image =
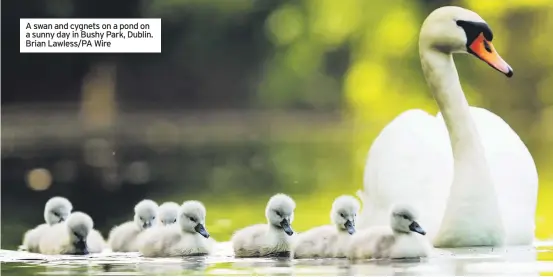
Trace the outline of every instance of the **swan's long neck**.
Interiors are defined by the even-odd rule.
[[[447,54],[434,49],[421,47],[420,52],[423,71],[428,84],[441,111],[448,130],[454,158],[454,179],[450,189],[450,195],[442,224],[442,229],[445,224],[451,228],[469,228],[470,226],[463,227],[458,224],[485,225],[486,219],[488,224],[500,218],[495,189],[486,159],[484,149],[474,121],[471,115],[469,106],[462,90],[456,68],[451,54]]]

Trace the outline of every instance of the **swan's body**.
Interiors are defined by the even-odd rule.
[[[514,131],[498,116],[482,108],[469,107],[461,87],[451,53],[469,51],[508,76],[512,76],[512,70],[499,56],[491,44],[492,35],[486,23],[474,12],[457,7],[444,7],[436,10],[427,17],[421,29],[419,47],[423,72],[443,115],[432,116],[421,110],[410,110],[403,113],[386,126],[373,143],[369,152],[365,169],[364,183],[365,191],[359,194],[364,204],[360,227],[388,224],[387,212],[394,202],[407,203],[422,212],[420,219],[436,247],[486,246],[532,244],[534,235],[538,178],[534,162],[527,148]]]
[[[425,232],[418,224],[412,208],[405,206],[396,206],[392,211],[390,218],[391,226],[375,226],[361,230],[354,234],[350,239],[347,251],[347,257],[351,259],[385,259],[390,258],[394,259],[403,258],[417,258],[426,257],[429,255],[431,248],[429,241],[424,237]]]
[[[354,197],[348,196],[339,196],[334,202],[330,214],[332,224],[316,227],[298,235],[294,242],[293,250],[294,258],[341,258],[345,257],[348,244],[352,234],[355,232],[355,221],[359,208],[359,202]]]
[[[233,236],[231,240],[233,245],[233,249],[236,257],[254,257],[277,256],[290,256],[294,233],[290,225],[293,221],[295,207],[295,203],[289,196],[282,194],[275,194],[268,202],[265,212],[268,224],[258,224],[247,227],[237,231]]]
[[[147,257],[168,257],[198,255],[205,255],[212,252],[215,242],[213,239],[209,237],[209,233],[205,229],[205,224],[206,210],[202,203],[197,201],[185,201],[178,211],[178,224],[161,225],[149,229],[145,231],[138,237],[140,253]]]
[[[93,221],[87,214],[80,212],[74,212],[68,217],[67,221],[57,224],[49,228],[43,235],[40,240],[39,247],[40,253],[53,255],[58,254],[84,255],[92,253],[99,253],[103,251],[105,244],[103,239],[98,232],[93,232]]]
[[[41,236],[52,226],[65,221],[73,209],[72,205],[70,201],[63,197],[52,197],[46,202],[44,210],[44,218],[46,223],[38,225],[38,226],[28,231],[24,234],[23,241],[22,245],[24,250],[37,253],[39,252],[39,244]]]
[[[161,225],[167,225],[172,224],[177,222],[178,214],[180,207],[177,203],[173,202],[166,202],[159,206],[158,213],[157,217],[159,221],[158,223]]]
[[[137,204],[134,209],[135,214],[134,216],[134,220],[122,224],[113,228],[109,235],[108,243],[113,252],[134,252],[138,251],[138,245],[136,239],[139,234],[144,230],[149,228],[155,225],[158,206],[154,201],[146,199]]]

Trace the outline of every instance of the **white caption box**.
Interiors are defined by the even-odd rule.
[[[161,53],[161,18],[110,19],[99,19],[71,18],[57,19],[24,18],[20,20],[20,53]]]

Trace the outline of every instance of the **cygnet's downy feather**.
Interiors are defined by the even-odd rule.
[[[39,247],[40,253],[53,255],[55,254],[86,255],[92,253],[99,253],[103,251],[105,244],[101,235],[93,230],[93,220],[87,214],[80,212],[73,212],[65,222],[50,227],[43,235],[40,240]]]
[[[166,202],[159,206],[158,212],[158,216],[157,217],[159,221],[158,223],[161,225],[167,225],[172,224],[177,222],[178,214],[180,207],[177,203],[173,202]]]
[[[390,226],[376,226],[361,230],[352,236],[347,253],[347,257],[351,259],[382,259],[419,258],[428,256],[432,248],[429,242],[425,236],[426,233],[416,220],[417,217],[412,207],[405,205],[397,205],[392,209],[390,221]]]
[[[109,235],[108,244],[113,252],[138,252],[137,236],[143,231],[155,225],[156,223],[156,217],[158,210],[158,205],[153,200],[146,199],[139,202],[134,208],[134,220],[122,224],[113,228]]]
[[[231,240],[233,245],[233,249],[236,257],[256,257],[279,256],[290,256],[291,249],[294,232],[291,226],[294,218],[295,203],[292,198],[284,194],[275,194],[269,201],[266,207],[265,214],[268,224],[256,224],[237,231],[233,236]]]
[[[38,253],[39,251],[39,244],[41,236],[53,225],[59,223],[64,222],[72,211],[73,207],[70,201],[63,197],[56,196],[51,198],[46,202],[43,215],[46,223],[41,224],[36,227],[32,229],[27,231],[24,235],[21,250]]]
[[[346,257],[346,250],[352,235],[355,233],[355,228],[356,216],[360,207],[359,201],[355,198],[346,194],[335,199],[332,206],[330,216],[332,224],[316,227],[298,235],[294,243],[294,249],[293,253],[295,258],[341,258]]]
[[[205,255],[210,254],[213,249],[215,242],[210,236],[205,227],[206,210],[203,204],[198,201],[185,201],[179,209],[177,224],[158,226],[149,229],[145,231],[138,237],[139,243],[139,250],[142,255],[146,257],[167,257],[186,256]]]

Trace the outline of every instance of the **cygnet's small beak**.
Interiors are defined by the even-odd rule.
[[[75,255],[88,255],[89,253],[87,243],[85,238],[78,236],[77,239],[78,239],[77,242],[74,243],[75,249]]]
[[[291,227],[288,220],[287,219],[283,219],[280,223],[280,225],[283,229],[286,234],[290,236],[293,235],[294,232]]]
[[[149,228],[153,225],[151,221],[147,221],[145,222],[144,222],[142,227],[145,229]]]
[[[208,232],[206,230],[202,224],[197,224],[194,229],[195,229],[195,231],[199,233],[201,235],[206,238],[209,238],[210,236]]]
[[[345,224],[344,225],[348,233],[351,235],[355,233],[355,228],[352,222],[353,221],[347,220]]]
[[[409,226],[409,230],[413,231],[414,232],[418,233],[422,235],[425,235],[426,233],[419,224],[415,221],[413,221]]]

